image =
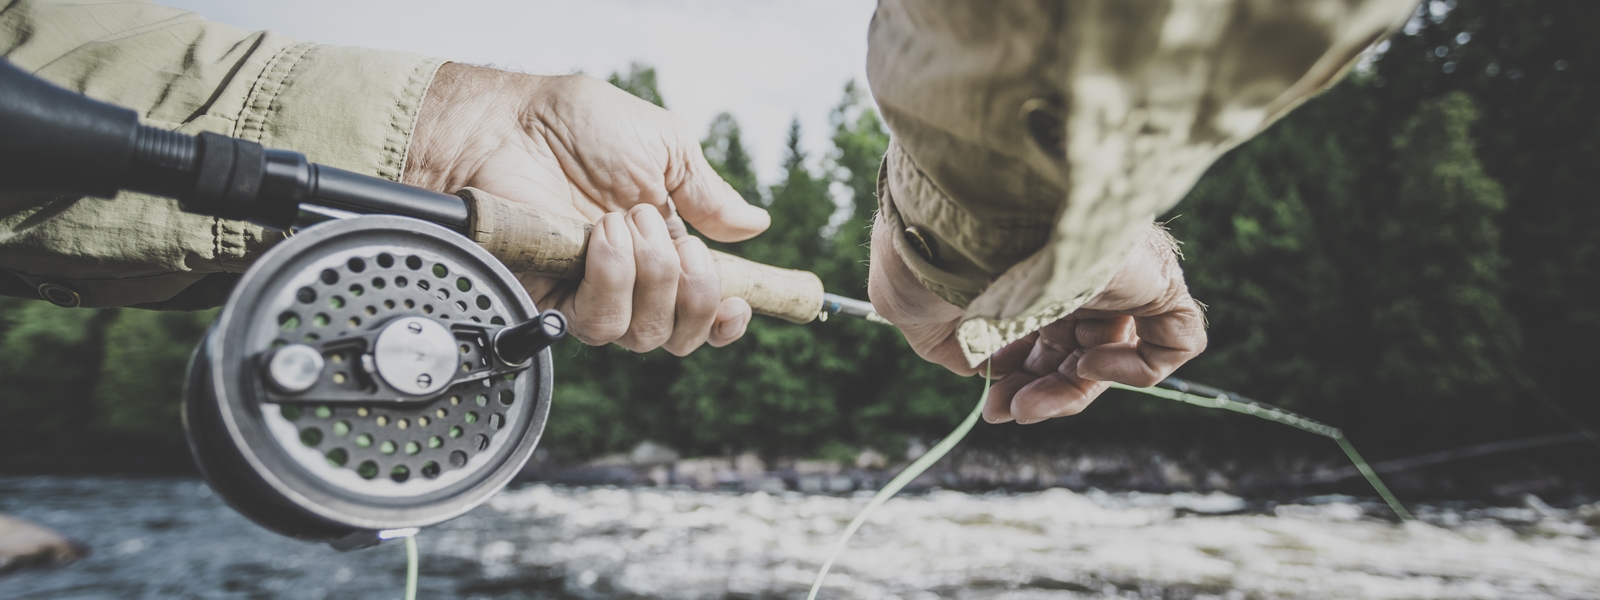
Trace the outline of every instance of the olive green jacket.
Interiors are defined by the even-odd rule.
[[[134,109],[145,124],[191,133],[211,131],[305,153],[312,161],[398,181],[421,101],[441,60],[406,54],[308,43],[268,32],[251,32],[205,20],[196,14],[136,0],[55,1],[15,0],[0,4],[0,53],[20,68],[85,95]],[[182,213],[175,201],[127,193],[111,200],[42,194],[0,196],[0,271],[0,294],[47,299],[65,305],[194,309],[218,305],[250,262],[283,235],[250,224]]]
[[[880,173],[881,218],[898,232],[895,248],[925,286],[967,311],[957,336],[974,364],[1006,343],[1076,309],[1103,287],[1143,229],[1181,198],[1214,159],[1339,78],[1359,54],[1410,16],[1416,0],[881,0],[869,31],[869,84],[894,137]],[[0,9],[0,52],[21,67],[74,90],[136,109],[147,123],[189,132],[214,131],[306,153],[313,161],[398,180],[417,111],[440,59],[318,44],[206,22],[194,14],[133,0],[15,0]],[[183,214],[172,201],[129,195],[114,200],[37,196],[0,198],[0,270],[0,293],[33,296],[40,285],[59,285],[85,306],[203,307],[219,303],[235,277],[279,236],[246,224]]]
[[[1176,203],[1216,158],[1339,78],[1362,52],[1402,23],[1414,11],[1416,0],[880,0],[869,34],[868,81],[893,138],[879,178],[880,218],[897,231],[896,248],[916,276],[933,291],[966,311],[956,335],[973,365],[1006,344],[1080,307],[1106,284],[1132,245],[1153,219]]]

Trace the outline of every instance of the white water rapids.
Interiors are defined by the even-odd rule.
[[[1600,502],[1555,509],[1530,496],[1520,506],[1410,505],[1423,521],[1400,526],[1374,516],[1387,514],[1382,504],[1339,497],[1312,498],[1274,506],[1224,495],[1081,493],[1057,489],[1037,493],[976,495],[944,491],[893,499],[860,531],[831,574],[820,598],[1600,598]],[[535,484],[514,487],[463,518],[422,531],[421,598],[680,599],[803,598],[815,570],[865,497],[751,493],[741,494],[650,488],[570,488]],[[0,510],[56,529],[93,547],[91,557],[61,568],[24,570],[0,576],[0,599],[201,598],[399,598],[405,557],[399,544],[347,553],[270,534],[229,510],[197,479],[51,476],[0,478]]]

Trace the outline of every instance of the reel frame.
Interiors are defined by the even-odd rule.
[[[551,353],[547,347],[523,364],[506,364],[493,347],[498,334],[541,315],[518,281],[500,261],[463,236],[436,225],[407,217],[367,216],[320,223],[299,232],[265,253],[239,281],[223,310],[191,358],[183,416],[191,448],[203,475],[229,505],[267,529],[299,540],[332,542],[343,550],[377,543],[385,532],[434,525],[470,511],[508,484],[532,455],[547,421],[553,381]],[[450,345],[450,381],[419,393],[383,383],[394,371],[377,372],[372,343],[392,326],[434,321],[453,333],[461,351]],[[304,398],[273,384],[268,363],[278,350],[292,347],[305,354],[307,347],[330,360]]]

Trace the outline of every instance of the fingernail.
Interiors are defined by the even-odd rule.
[[[742,318],[730,321],[724,322],[717,326],[718,337],[725,340],[730,340],[740,335],[744,331],[745,322]]]
[[[698,275],[710,270],[709,259],[709,254],[704,243],[697,238],[692,236],[685,238],[679,238],[683,241],[678,242],[682,247],[679,254],[682,268],[685,274]]]
[[[601,218],[601,224],[605,229],[608,240],[611,244],[615,245],[625,243],[631,237],[621,215],[614,213],[610,213]]]
[[[669,234],[661,217],[650,207],[644,207],[644,211],[637,207],[631,213],[634,223],[644,238],[654,240],[668,238]]]

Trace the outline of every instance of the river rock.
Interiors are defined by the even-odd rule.
[[[633,448],[629,454],[629,459],[632,464],[639,466],[650,466],[670,464],[679,459],[679,454],[670,448],[654,442],[646,440],[641,442]]]
[[[44,527],[13,517],[0,514],[0,572],[31,566],[60,566],[86,556],[89,552],[86,547]]]

